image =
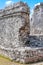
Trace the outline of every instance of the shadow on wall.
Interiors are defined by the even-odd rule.
[[[37,36],[29,36],[29,40],[28,40],[25,42],[25,46],[30,47],[43,47],[43,36],[41,35]]]

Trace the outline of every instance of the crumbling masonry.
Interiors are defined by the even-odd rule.
[[[30,15],[29,17],[30,11],[30,10],[27,4],[22,2],[19,2],[17,3],[6,7],[2,10],[0,10],[0,54],[5,55],[7,57],[11,58],[11,59],[22,63],[35,62],[41,60],[43,60],[43,50],[42,46],[41,48],[31,47],[31,46],[30,42],[33,37],[32,37],[28,34],[30,34],[30,17],[29,19]]]

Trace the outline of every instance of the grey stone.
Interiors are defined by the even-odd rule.
[[[28,38],[30,31],[30,26],[29,28],[30,23],[29,16],[30,12],[29,8],[27,4],[22,2],[18,2],[18,3],[10,5],[5,7],[4,9],[0,10],[0,54],[4,55],[8,57],[12,60],[21,61],[24,62],[24,59],[21,58],[24,58],[25,55],[24,54],[25,48],[24,50],[25,46],[26,41],[30,38]],[[22,60],[20,60],[20,59],[21,59]]]

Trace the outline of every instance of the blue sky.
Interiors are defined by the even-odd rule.
[[[0,0],[0,9],[4,8],[5,6],[11,3],[15,3],[19,1],[22,1],[27,3],[28,5],[29,7],[30,5],[30,9],[33,9],[35,4],[41,2],[43,2],[43,0]]]

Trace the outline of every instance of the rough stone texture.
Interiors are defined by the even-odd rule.
[[[26,4],[22,2],[19,2],[10,6],[5,7],[3,10],[0,10],[0,45],[4,46],[6,48],[13,48],[21,46],[25,46],[25,42],[29,39],[28,38],[30,32],[29,21],[29,12],[30,14],[28,6]]]
[[[31,34],[29,37],[30,42],[29,45],[31,47],[43,47],[43,35],[36,35],[38,36],[34,35],[32,36]]]
[[[30,26],[29,13],[30,15],[29,7],[27,6],[28,5],[22,2],[19,2],[17,3],[6,7],[2,10],[0,10],[0,54],[5,55],[5,56],[11,58],[9,59],[15,60],[21,63],[24,63],[35,62],[43,60],[43,36],[37,35],[39,36],[32,36],[30,32]]]
[[[31,34],[35,35],[33,34],[39,34],[43,35],[43,1],[42,3],[36,4],[36,6],[34,8],[33,13],[31,19],[32,24],[31,25]]]
[[[2,10],[0,10],[0,54],[4,55],[8,57],[17,61],[20,61],[21,62],[25,60],[20,58],[23,58],[21,57],[25,58],[24,57],[24,55],[22,55],[22,51],[24,49],[24,50],[25,52],[25,49],[26,43],[29,39],[30,27],[30,23],[29,16],[30,12],[29,8],[27,4],[22,2],[19,2],[17,3],[6,7]],[[21,47],[24,47],[24,48],[23,49]],[[19,50],[20,50],[20,51],[19,52]]]
[[[43,3],[38,3],[40,4],[36,4],[36,6],[34,8],[31,20],[32,24],[31,22],[31,29],[30,36],[31,34],[30,39],[30,46],[43,47]]]
[[[4,48],[4,47],[0,49],[0,54],[6,55],[5,56],[10,58],[12,61],[12,59],[18,61],[16,62],[24,63],[28,63],[33,62],[42,61],[43,59],[43,48],[42,47],[38,48],[25,47],[21,47],[13,49],[9,48],[11,49],[8,48]]]
[[[34,47],[35,49],[38,48],[38,52],[37,52],[37,49],[36,52],[33,53],[36,54],[35,56],[33,55],[33,58],[30,59],[33,60],[35,62],[35,61],[43,60],[42,58],[43,58],[43,50],[40,50],[40,47],[41,47],[41,49],[43,48],[43,3],[39,3],[35,5],[34,10],[33,10],[32,18],[31,18],[31,22],[30,22],[31,24],[30,24],[31,26],[30,26],[30,36],[29,36],[29,39],[30,41],[28,46],[32,48],[32,51]],[[30,54],[31,55],[31,54]],[[36,56],[36,57],[35,57]],[[34,59],[33,59],[34,58]]]

